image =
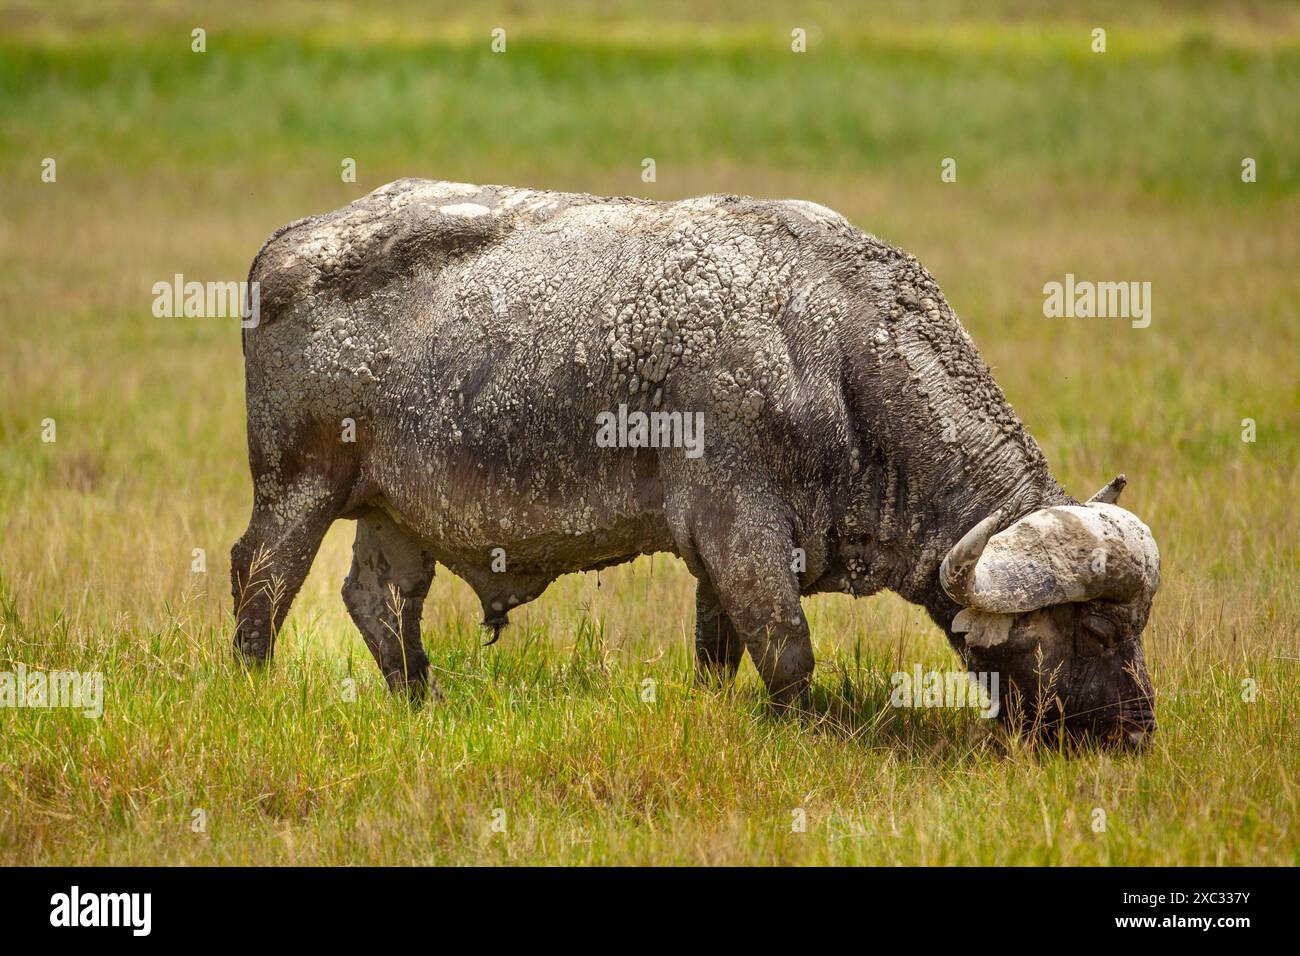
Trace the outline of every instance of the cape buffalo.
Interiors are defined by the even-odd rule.
[[[668,203],[406,178],[336,211],[290,223],[273,234],[254,259],[249,278],[260,290],[260,311],[244,323],[248,437],[254,496],[251,521],[232,552],[237,648],[248,662],[262,662],[328,528],[339,517],[358,523],[344,601],[390,686],[419,697],[432,686],[419,630],[422,608],[437,562],[469,582],[494,630],[563,573],[603,568],[662,550],[678,555],[697,579],[696,654],[703,677],[728,678],[747,649],[778,707],[805,704],[814,658],[800,597],[829,590],[865,596],[886,588],[927,609],[971,670],[1000,672],[1005,717],[1137,745],[1154,731],[1153,694],[1139,643],[1159,581],[1159,556],[1148,527],[1116,503],[1123,475],[1083,505],[1062,490],[929,273],[913,259],[815,203],[713,196]]]

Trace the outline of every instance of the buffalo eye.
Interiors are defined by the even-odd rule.
[[[1115,622],[1104,616],[1095,612],[1085,614],[1082,621],[1084,631],[1093,639],[1104,646],[1109,647],[1114,645],[1118,637],[1119,629]]]

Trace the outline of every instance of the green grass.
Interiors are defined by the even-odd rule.
[[[12,779],[5,801],[17,812],[6,862],[441,863],[621,862],[626,863],[1125,863],[1154,860],[1232,864],[1289,862],[1288,831],[1277,810],[1286,796],[1268,792],[1279,771],[1225,770],[1217,737],[1269,753],[1289,731],[1293,710],[1240,702],[1232,675],[1217,668],[1200,676],[1162,710],[1167,741],[1147,758],[1095,756],[1084,759],[999,746],[954,712],[890,709],[884,674],[895,667],[884,647],[823,661],[815,721],[772,719],[755,684],[721,696],[695,689],[685,652],[637,640],[617,648],[576,613],[573,627],[557,635],[535,627],[488,651],[477,647],[477,636],[450,628],[439,636],[438,675],[450,699],[418,713],[385,693],[369,661],[319,655],[316,628],[302,628],[272,674],[249,677],[212,648],[224,640],[215,630],[126,631],[103,639],[77,665],[113,673],[105,716],[98,722],[56,712],[26,714],[6,728],[11,749],[32,755],[20,787]],[[1091,829],[1095,808],[1106,811],[1106,832]],[[492,831],[493,813],[505,810],[505,833]],[[197,809],[207,816],[203,833],[190,829]],[[349,674],[357,681],[355,702],[344,698]],[[798,808],[807,815],[806,831],[792,828]],[[1285,679],[1276,664],[1261,679]],[[650,679],[655,699],[642,699]]]
[[[352,39],[216,33],[205,55],[190,52],[185,31],[126,44],[97,38],[55,45],[0,45],[0,96],[7,102],[0,144],[15,162],[32,163],[32,146],[98,170],[141,175],[157,167],[253,165],[259,175],[273,176],[289,165],[312,166],[323,176],[337,172],[342,156],[354,157],[364,172],[378,163],[470,167],[519,163],[550,172],[581,164],[639,172],[641,158],[653,155],[669,177],[679,167],[716,162],[935,178],[943,157],[957,158],[961,179],[978,184],[996,172],[1032,177],[1133,178],[1148,190],[1172,195],[1263,200],[1294,192],[1300,183],[1295,131],[1300,125],[1300,49],[1256,52],[1194,40],[1127,52],[1090,53],[1086,28],[1075,28],[988,49],[963,36],[923,38],[914,45],[892,46],[873,38],[824,44],[801,56],[789,52],[788,37],[772,31],[713,41],[687,33],[679,42],[525,33],[501,56],[487,52],[487,36],[450,41],[382,38],[361,46]],[[1254,190],[1242,191],[1238,174],[1243,156],[1254,157],[1264,172]]]
[[[0,3],[0,667],[101,670],[107,679],[104,717],[0,708],[0,863],[1295,863],[1300,856],[1297,466],[1300,462],[1300,229],[1300,19],[1292,5],[1100,7],[1112,52],[1087,53],[1092,16],[1063,20],[1036,3],[995,13],[961,2],[920,23],[901,5],[813,8],[810,53],[789,53],[790,15],[740,4],[717,16],[675,3],[469,13],[402,3],[375,19],[295,4],[264,18],[259,9],[128,4],[114,18],[85,3],[31,9]],[[987,736],[969,714],[888,707],[892,670],[952,667],[952,652],[921,612],[892,597],[806,601],[819,663],[813,716],[804,722],[772,716],[749,664],[731,693],[705,692],[690,680],[691,578],[668,556],[558,582],[489,648],[479,648],[473,593],[441,571],[425,610],[425,641],[448,701],[416,712],[388,695],[338,596],[351,542],[346,522],[329,533],[269,672],[248,676],[231,661],[227,559],[249,511],[239,339],[230,322],[152,318],[150,284],[169,277],[238,279],[264,236],[287,219],[334,207],[402,174],[669,198],[718,191],[816,199],[919,256],[936,276],[1067,488],[1085,495],[1122,469],[1131,479],[1125,502],[1154,528],[1166,573],[1146,639],[1162,730],[1145,756],[1046,753]],[[1153,282],[1153,326],[1043,319],[1042,284],[1066,274]],[[190,25],[208,26],[209,54],[188,53]],[[487,30],[509,27],[509,53],[488,53]],[[1260,160],[1259,183],[1240,182],[1241,156]],[[342,157],[357,158],[360,183],[339,182]],[[959,159],[958,183],[938,181],[943,156]],[[59,159],[58,183],[39,182],[42,157]],[[658,183],[640,182],[641,157],[657,158]],[[1240,441],[1243,417],[1257,419],[1258,442]],[[57,419],[58,442],[40,442],[43,418]],[[192,549],[206,550],[207,571],[191,573]],[[791,832],[794,809],[807,812],[807,832]]]

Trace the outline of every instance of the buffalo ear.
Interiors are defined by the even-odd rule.
[[[965,642],[967,647],[991,648],[1006,643],[1009,638],[1010,630],[1014,615],[1010,614],[985,612],[972,608],[965,608],[953,618],[951,628],[954,633],[963,633],[967,635]]]
[[[1127,483],[1126,475],[1121,473],[1090,498],[1088,503],[1097,503],[1116,504]]]
[[[954,633],[967,633],[973,628],[972,612],[970,608],[964,608],[952,619],[951,628]]]

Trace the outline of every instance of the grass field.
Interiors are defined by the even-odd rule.
[[[1061,18],[1044,3],[946,4],[922,22],[902,2],[860,6],[648,3],[465,7],[409,2],[370,16],[333,4],[0,3],[0,667],[104,672],[103,719],[61,710],[0,708],[0,863],[1295,864],[1300,856],[1300,607],[1297,493],[1300,488],[1300,7],[1290,4],[1105,4]],[[1149,522],[1161,546],[1165,579],[1145,638],[1161,729],[1148,753],[1065,755],[990,738],[966,712],[890,708],[889,673],[914,664],[948,670],[956,659],[923,613],[891,596],[807,600],[818,661],[814,716],[805,723],[772,715],[750,664],[729,693],[702,691],[691,680],[692,579],[667,555],[560,581],[485,649],[470,589],[442,571],[426,605],[424,640],[448,701],[417,712],[390,696],[338,598],[353,528],[335,525],[297,602],[272,670],[248,675],[232,660],[228,555],[251,506],[237,322],[153,317],[151,284],[173,277],[237,281],[264,237],[285,220],[333,208],[404,174],[662,198],[717,192],[814,199],[917,255],[937,278],[1063,483],[1080,496],[1127,471],[1126,505]],[[1042,286],[1065,276],[1152,282],[1153,324],[1044,318]],[[808,53],[790,52],[792,28],[808,30]],[[1107,28],[1107,53],[1090,52],[1092,28]],[[193,27],[206,28],[207,53],[190,52]],[[506,53],[489,50],[495,26],[507,28]],[[939,180],[944,157],[957,159],[957,182]],[[340,181],[342,159],[356,159],[357,183]],[[1258,161],[1257,182],[1241,181],[1242,158]],[[643,158],[656,159],[657,182],[641,181]],[[57,182],[41,181],[44,158],[57,160]]]

